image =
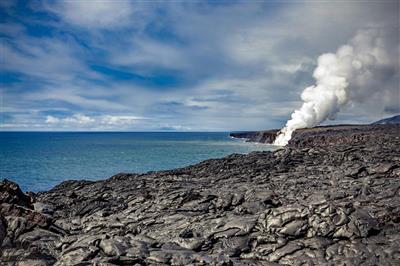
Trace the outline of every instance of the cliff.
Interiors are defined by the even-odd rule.
[[[358,138],[364,138],[365,135],[368,135],[374,132],[373,134],[380,134],[380,131],[384,131],[390,128],[397,128],[399,125],[388,125],[385,127],[373,124],[375,125],[344,125],[322,126],[311,128],[299,129],[294,132],[292,138],[289,142],[288,146],[314,145],[335,144],[342,143],[340,142],[350,143]],[[242,132],[230,133],[230,137],[246,139],[249,142],[257,142],[261,143],[272,144],[280,130],[274,129],[272,130],[262,131]]]
[[[261,131],[239,132],[230,133],[230,136],[234,138],[238,138],[245,139],[249,142],[268,143],[273,143],[279,130],[277,129],[273,129],[275,130]]]

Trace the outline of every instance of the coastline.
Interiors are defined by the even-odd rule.
[[[246,143],[241,140],[229,138],[229,132],[162,132],[152,133],[134,132],[96,133],[86,132],[82,133],[58,132],[18,132],[14,133],[0,133],[0,179],[6,178],[18,183],[23,191],[31,191],[36,192],[48,190],[65,180],[98,180],[105,179],[120,172],[135,173],[145,173],[149,171],[167,170],[192,165],[211,158],[222,158],[233,153],[245,154],[255,150],[267,150],[271,147],[258,145],[253,143]]]
[[[293,264],[299,263],[324,264],[395,264],[399,262],[397,242],[400,238],[399,219],[400,199],[398,185],[400,174],[400,151],[399,126],[351,126],[347,125],[309,129],[296,132],[288,146],[273,152],[253,152],[247,155],[233,154],[220,159],[210,159],[191,166],[167,171],[151,172],[144,174],[118,174],[106,180],[96,181],[66,181],[48,191],[25,196],[13,183],[2,182],[0,192],[2,201],[0,226],[1,262],[7,263],[14,262],[71,265],[79,263],[140,264],[206,265],[211,264],[255,265],[268,263]]]

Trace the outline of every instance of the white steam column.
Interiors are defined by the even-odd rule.
[[[399,48],[396,44],[391,46],[390,38],[386,38],[388,33],[383,32],[377,29],[370,29],[359,32],[350,42],[350,43],[339,48],[335,54],[329,53],[321,55],[318,59],[318,65],[313,74],[316,81],[315,85],[308,87],[302,92],[301,97],[303,103],[300,109],[294,111],[283,129],[279,132],[274,144],[283,146],[287,144],[291,138],[293,133],[296,129],[313,127],[328,119],[333,120],[338,112],[346,105],[350,102],[362,102],[376,94],[381,94],[382,98],[387,97],[383,104],[387,107],[392,105],[396,105],[396,98],[393,102],[393,97],[398,97],[398,79],[399,81],[398,52]],[[389,56],[389,51],[394,51],[396,56]]]

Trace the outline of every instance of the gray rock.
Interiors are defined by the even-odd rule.
[[[100,242],[99,246],[107,256],[116,256],[118,257],[125,254],[128,247],[127,243],[125,243],[122,241],[114,239],[104,239]]]
[[[37,202],[33,204],[34,210],[37,212],[39,212],[50,215],[53,215],[54,211],[53,207],[50,205],[45,204],[38,202]]]
[[[5,237],[6,237],[7,233],[5,226],[1,218],[0,221],[0,248],[2,244]]]

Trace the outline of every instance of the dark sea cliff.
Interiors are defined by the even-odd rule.
[[[400,125],[377,125],[373,126],[333,126],[297,131],[288,146],[275,151],[253,152],[247,155],[233,154],[221,159],[211,159],[192,166],[172,170],[139,174],[121,173],[102,181],[65,181],[47,192],[24,194],[15,183],[4,181],[0,184],[0,264],[9,265],[237,265],[398,265],[400,261]]]

